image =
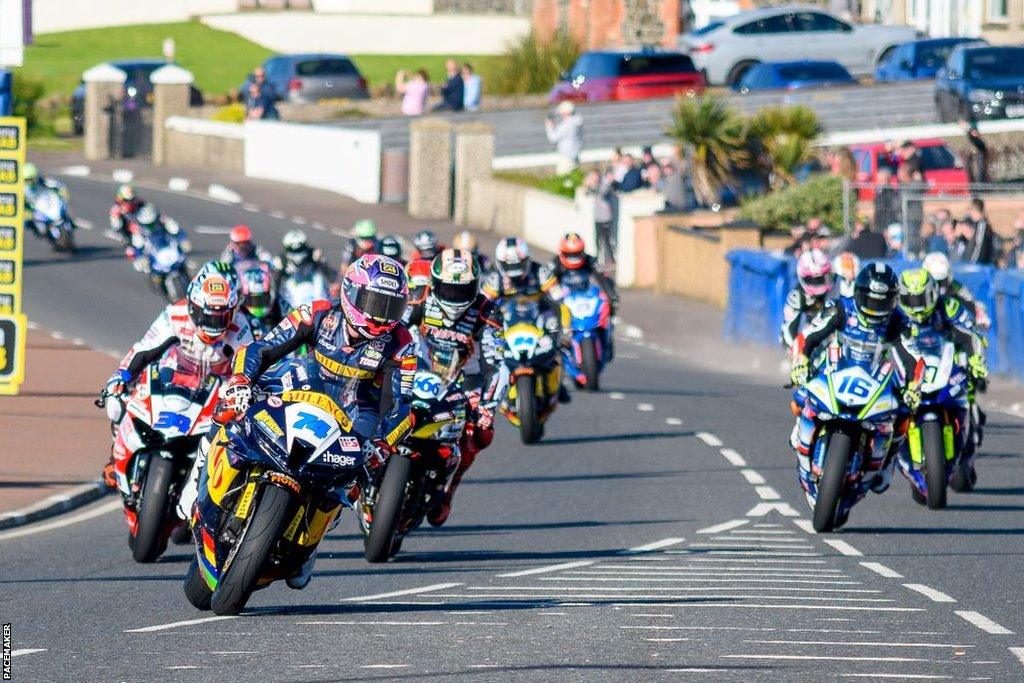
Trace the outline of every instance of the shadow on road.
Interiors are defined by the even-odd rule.
[[[23,265],[25,269],[41,266],[49,266],[70,265],[87,261],[124,261],[124,253],[122,249],[116,247],[98,246],[81,246],[76,249],[74,256],[69,256],[61,254],[54,254],[48,258],[41,258],[25,259]]]
[[[539,523],[470,525],[456,525],[446,526],[440,529],[425,530],[425,534],[416,534],[419,537],[488,535],[527,531],[536,531],[591,528],[677,523],[684,520],[676,519],[647,519],[641,520],[602,521],[587,520]],[[362,540],[363,536],[359,534],[339,534],[326,536],[326,540],[347,541]]]
[[[627,441],[692,437],[696,433],[691,431],[664,431],[660,432],[647,432],[622,434],[595,435],[572,437],[566,437],[545,439],[530,448],[534,448],[610,441]]]
[[[945,527],[860,527],[848,530],[849,535],[898,535],[903,534],[919,536],[924,535],[953,535],[1006,536],[1024,535],[1024,528],[1001,528],[997,529],[987,528]]]
[[[512,680],[528,680],[537,679],[566,680],[610,679],[615,680],[651,680],[657,674],[668,674],[674,676],[684,676],[688,673],[703,673],[706,678],[710,672],[730,673],[761,672],[769,670],[773,667],[757,665],[724,665],[716,661],[704,663],[687,660],[676,664],[666,661],[659,665],[631,664],[565,664],[513,666],[498,666],[469,669],[453,669],[432,671],[421,673],[375,675],[372,680],[399,680],[422,679],[426,677],[462,678]],[[330,683],[352,680],[348,678],[316,678],[317,683]],[[296,679],[300,683],[306,682]]]

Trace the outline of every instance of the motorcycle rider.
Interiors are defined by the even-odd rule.
[[[30,225],[39,236],[45,236],[44,229],[32,219],[34,203],[39,194],[45,190],[51,190],[60,193],[62,197],[66,199],[68,195],[66,186],[58,180],[40,175],[37,166],[31,162],[26,162],[23,167],[22,174],[24,181],[25,220],[26,228]]]
[[[787,295],[783,311],[783,321],[780,331],[780,339],[786,348],[791,348],[802,327],[812,320],[828,306],[828,296],[833,280],[831,263],[826,255],[820,250],[812,249],[802,253],[797,262],[797,270],[798,286],[792,289]]]
[[[124,243],[128,243],[130,239],[130,226],[134,215],[144,202],[136,193],[134,187],[130,184],[121,184],[117,190],[114,203],[109,210],[109,216],[111,235],[117,236]]]
[[[250,315],[255,337],[262,338],[281,321],[280,309],[277,301],[272,270],[268,263],[261,261],[251,261],[249,265],[243,270],[240,277],[241,283],[242,304]]]
[[[832,298],[849,298],[853,296],[855,279],[862,268],[859,257],[851,252],[842,252],[835,257],[832,262],[832,269],[835,279],[831,293]]]
[[[611,303],[613,316],[618,303],[618,297],[614,282],[599,270],[596,259],[585,252],[585,243],[582,237],[577,233],[567,233],[559,241],[556,258],[552,260],[550,268],[559,283],[568,272],[581,272],[587,275],[601,290],[608,298]]]
[[[468,392],[468,411],[466,427],[459,441],[460,460],[451,463],[454,473],[450,469],[432,497],[433,505],[427,516],[428,522],[435,527],[443,525],[449,516],[455,491],[479,452],[491,444],[494,433],[494,414],[508,387],[508,372],[503,362],[504,344],[502,333],[502,314],[495,302],[480,291],[480,268],[470,251],[448,248],[435,257],[431,265],[429,291],[423,300],[407,309],[406,320],[418,332],[419,342],[432,352],[458,358],[462,368],[471,361],[479,343],[478,357],[482,378],[479,391]]]
[[[333,278],[331,269],[324,259],[321,250],[313,247],[309,243],[306,235],[302,230],[294,229],[285,234],[282,240],[282,252],[272,259],[276,277],[275,289],[279,288],[282,281],[293,274],[301,267],[308,263],[313,263],[318,271],[329,281]]]
[[[531,259],[528,245],[519,237],[507,237],[498,243],[495,252],[494,268],[485,275],[481,287],[482,294],[501,305],[506,301],[520,297],[538,300],[541,311],[553,314],[546,322],[547,330],[560,345],[567,340],[562,333],[562,315],[558,301],[561,297],[560,288],[551,268],[537,263]],[[559,386],[559,402],[571,403],[571,396],[563,384]]]
[[[269,263],[273,262],[273,256],[264,248],[254,243],[251,230],[246,224],[240,224],[233,227],[229,234],[229,243],[225,248],[219,260],[236,266],[249,261],[257,261]]]
[[[983,332],[987,332],[991,325],[991,319],[986,306],[974,296],[972,292],[961,282],[953,278],[951,266],[948,257],[940,252],[931,252],[925,256],[922,262],[922,267],[930,274],[937,284],[940,296],[945,297],[954,297],[959,300],[961,304],[974,314],[977,327]]]
[[[369,219],[361,219],[354,224],[352,231],[352,236],[343,244],[339,272],[339,277],[343,276],[348,266],[363,255],[378,253],[380,245],[377,237],[378,231],[376,223]]]
[[[248,316],[239,310],[238,291],[225,279],[215,272],[204,271],[197,275],[189,285],[186,299],[165,307],[140,341],[133,345],[106,384],[105,395],[120,395],[126,392],[142,370],[174,348],[175,367],[181,374],[203,377],[212,374],[223,377],[230,376],[232,357],[242,348],[254,340]],[[119,429],[110,460],[102,472],[108,487],[117,488],[117,474],[115,464],[123,465],[130,454],[124,444],[125,435]]]
[[[452,241],[452,248],[470,251],[478,263],[481,273],[488,271],[491,265],[490,258],[479,250],[476,234],[468,230],[464,230],[455,235]]]
[[[142,203],[135,215],[135,221],[130,233],[130,240],[125,251],[127,257],[137,270],[148,273],[151,265],[145,253],[145,246],[160,233],[165,233],[177,240],[183,252],[188,253],[192,249],[185,233],[173,219],[161,215],[151,203]]]
[[[421,259],[430,262],[445,248],[439,242],[435,233],[429,230],[423,230],[416,234],[413,239],[414,250],[410,260],[417,260]]]
[[[409,293],[409,306],[415,306],[423,303],[429,291],[431,280],[431,271],[432,263],[424,260],[416,260],[408,263],[405,269],[408,281]]]
[[[898,373],[897,377],[902,383],[902,399],[912,412],[920,403],[920,378],[914,377],[917,359],[903,337],[904,321],[895,313],[900,287],[894,269],[883,263],[874,263],[862,268],[855,281],[853,298],[841,299],[818,314],[796,338],[791,348],[791,382],[801,389],[809,379],[810,361],[828,340],[835,336],[841,345],[849,347],[852,353],[871,354],[880,346],[891,351]],[[869,487],[880,494],[890,486],[894,457],[906,431],[897,426],[886,452],[872,452],[872,459],[864,465]],[[810,451],[814,435],[814,415],[805,404],[800,410],[790,443],[796,451],[802,478],[810,477]]]
[[[405,262],[403,255],[403,249],[401,241],[395,235],[388,235],[380,240],[378,248],[379,253],[392,259],[404,266]]]
[[[414,422],[410,407],[412,386],[417,365],[413,341],[408,329],[400,323],[407,303],[407,281],[402,268],[394,261],[381,255],[364,255],[351,264],[343,277],[339,304],[320,299],[291,311],[280,324],[264,337],[239,350],[233,360],[234,373],[223,388],[214,419],[221,424],[241,418],[252,401],[252,386],[269,367],[303,345],[311,349],[320,375],[339,404],[353,407],[353,431],[372,441],[375,449],[368,461],[369,467],[378,467],[383,461],[382,453],[389,453],[412,429]],[[314,554],[298,576],[288,580],[289,587],[301,590],[309,583],[315,558]],[[183,491],[181,512],[189,512],[196,493],[187,500]],[[193,474],[196,481],[206,457],[204,451]]]

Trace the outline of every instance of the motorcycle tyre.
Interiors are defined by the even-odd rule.
[[[152,563],[166,550],[168,539],[165,532],[169,517],[171,500],[170,491],[174,476],[174,464],[167,459],[154,455],[150,459],[137,516],[137,526],[132,549],[133,559],[139,563]]]
[[[818,484],[818,491],[813,512],[813,527],[817,533],[832,532],[836,527],[838,508],[841,502],[853,445],[850,435],[840,431],[830,433],[825,459],[824,470]]]
[[[391,557],[398,533],[398,529],[402,521],[401,516],[405,506],[407,486],[411,471],[412,463],[409,458],[401,455],[393,455],[387,460],[383,477],[377,492],[377,498],[373,508],[373,517],[368,534],[364,540],[364,556],[367,561],[373,563],[384,563]]]

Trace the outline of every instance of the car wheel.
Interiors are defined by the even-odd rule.
[[[896,47],[897,46],[890,46],[886,48],[879,54],[875,64],[877,69],[878,66],[888,62],[889,58],[892,54]]]
[[[746,61],[742,61],[733,66],[728,75],[727,80],[727,85],[730,87],[736,87],[747,72],[754,66],[759,63],[755,60],[750,60]]]

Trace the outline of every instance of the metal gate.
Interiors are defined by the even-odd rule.
[[[111,101],[105,109],[108,117],[109,133],[109,150],[110,158],[131,158],[152,157],[153,115],[152,107],[137,98],[126,98]]]

